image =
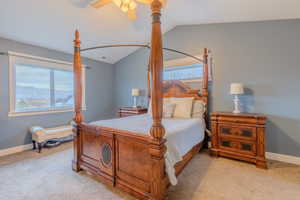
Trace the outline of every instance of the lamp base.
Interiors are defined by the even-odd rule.
[[[137,105],[137,97],[135,96],[133,96],[133,107],[135,108],[139,107]]]
[[[231,113],[238,114],[242,113],[241,112],[240,110],[235,110]]]
[[[233,102],[234,100],[234,108],[233,113],[236,114],[237,114],[241,113],[240,108],[240,103],[238,95],[235,95],[234,98]]]

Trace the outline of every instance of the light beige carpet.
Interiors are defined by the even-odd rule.
[[[169,190],[169,199],[172,200],[300,200],[300,166],[291,165],[277,162],[269,162],[270,169],[266,170],[258,169],[253,165],[223,158],[212,158],[206,153],[201,153],[194,158],[180,176],[178,186],[172,186]],[[132,200],[133,198],[113,188],[109,188],[100,183],[83,172],[77,174],[71,170],[71,164],[72,154],[71,143],[50,149],[44,149],[42,154],[30,151],[25,152],[0,158],[0,200],[123,200]]]

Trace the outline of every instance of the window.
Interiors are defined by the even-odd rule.
[[[203,71],[202,64],[195,64],[191,65],[183,66],[170,67],[164,70],[164,80],[180,80],[197,79],[201,79],[201,78],[203,75]]]
[[[187,57],[183,58],[182,58],[171,60],[169,60],[164,63],[164,68],[163,79],[166,80],[180,80],[186,82],[190,82],[197,81],[197,82],[201,81],[201,80],[203,76],[203,64],[191,58]]]
[[[54,97],[54,106],[55,108],[59,108],[72,107],[74,104],[73,85],[73,72],[68,71],[56,70],[54,72]]]
[[[14,53],[10,53],[10,109],[9,116],[29,115],[36,114],[56,112],[72,111],[74,106],[73,76],[72,64],[43,58]]]
[[[16,83],[15,92],[15,111],[20,112],[33,111],[46,110],[50,109],[51,105],[51,90],[50,85],[51,87],[50,80],[51,70],[46,68],[35,67],[22,64],[15,64],[15,72],[16,70],[15,76],[16,80],[15,85]]]

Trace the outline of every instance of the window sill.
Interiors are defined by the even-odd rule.
[[[8,117],[14,117],[25,116],[42,115],[48,114],[61,113],[70,112],[74,112],[74,109],[63,109],[61,110],[53,110],[41,111],[25,112],[10,112],[8,113]],[[81,109],[84,111],[87,109],[85,108]]]
[[[189,83],[198,82],[202,82],[202,77],[201,79],[197,78],[199,79],[183,79],[179,81],[182,81],[184,83]]]

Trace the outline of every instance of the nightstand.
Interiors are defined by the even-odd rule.
[[[211,154],[215,156],[221,156],[228,157],[245,161],[255,163],[258,168],[262,168],[266,169],[267,167],[265,156],[265,130],[266,118],[264,115],[254,114],[245,113],[237,114],[222,112],[215,112],[211,114],[212,136],[212,143]]]
[[[136,115],[143,114],[147,113],[147,108],[139,107],[121,107],[120,109],[119,107],[118,116],[119,117],[126,117]]]

